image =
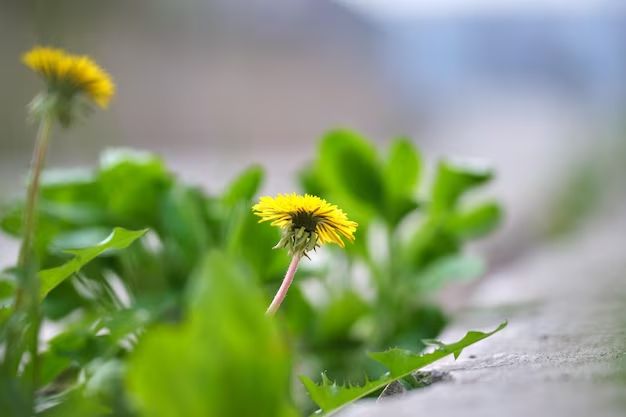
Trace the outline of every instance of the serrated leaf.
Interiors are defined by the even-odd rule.
[[[390,370],[392,377],[399,378],[430,364],[452,353],[456,360],[464,348],[484,339],[501,330],[507,325],[505,321],[494,330],[490,332],[470,331],[460,340],[454,343],[449,344],[437,343],[437,348],[433,352],[422,354],[416,354],[410,351],[396,348],[383,352],[370,353],[369,356],[375,360],[381,363]],[[432,345],[434,341],[430,341]]]
[[[74,258],[60,266],[40,271],[39,275],[40,281],[40,298],[44,299],[49,292],[75,273],[79,271],[82,267],[101,254],[108,250],[124,249],[129,246],[136,240],[143,236],[149,230],[146,229],[134,231],[121,228],[115,228],[111,234],[104,240],[93,246],[80,249],[68,250],[64,252],[74,255]]]
[[[311,398],[321,409],[323,413],[328,413],[350,403],[371,393],[383,387],[391,382],[392,378],[386,375],[378,379],[366,382],[362,385],[341,385],[336,382],[329,379],[323,372],[321,385],[316,383],[306,376],[300,376],[301,381],[307,390]]]
[[[305,376],[301,376],[301,380],[313,400],[320,408],[324,414],[334,411],[354,401],[379,390],[395,380],[400,379],[452,353],[456,360],[465,348],[498,332],[507,326],[507,322],[503,322],[497,328],[490,332],[470,331],[459,341],[449,344],[437,343],[438,347],[433,352],[421,354],[414,353],[410,351],[396,348],[383,352],[369,353],[370,357],[388,368],[390,372],[373,381],[368,381],[362,385],[341,385],[322,374],[322,382],[318,384]]]

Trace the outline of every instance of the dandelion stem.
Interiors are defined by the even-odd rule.
[[[47,114],[42,117],[37,135],[35,147],[31,164],[31,176],[28,187],[23,226],[23,238],[19,253],[18,264],[22,269],[31,261],[32,249],[36,226],[37,208],[40,180],[41,173],[45,160],[52,123],[52,117]]]
[[[39,376],[39,367],[38,348],[41,319],[39,300],[39,283],[34,256],[34,244],[37,221],[37,207],[40,184],[40,178],[43,168],[47,151],[53,118],[49,112],[42,116],[39,127],[32,159],[30,176],[24,212],[23,237],[18,257],[18,265],[21,280],[16,291],[15,306],[16,312],[24,309],[32,324],[29,341],[29,352],[32,363],[32,381],[33,391],[38,386]]]
[[[266,315],[270,316],[274,315],[279,308],[286,296],[289,288],[294,278],[299,262],[302,257],[302,254],[295,253],[293,256],[287,271],[279,289],[267,310]]]

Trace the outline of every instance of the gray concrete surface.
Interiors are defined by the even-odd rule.
[[[623,215],[626,211],[626,204],[615,204],[571,240],[541,247],[483,282],[468,301],[465,308],[440,339],[453,342],[468,329],[491,329],[504,319],[509,319],[509,326],[497,335],[465,350],[457,362],[450,358],[429,368],[448,373],[452,377],[423,389],[413,391],[376,403],[362,402],[340,414],[341,417],[407,416],[481,416],[565,416],[569,417],[626,416],[626,220]]]

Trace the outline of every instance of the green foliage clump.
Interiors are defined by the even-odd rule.
[[[489,335],[471,333],[461,341],[425,356],[414,356],[425,347],[421,340],[435,337],[445,324],[445,315],[432,296],[448,281],[475,278],[485,270],[481,259],[463,253],[464,243],[493,231],[501,216],[500,206],[492,200],[468,205],[464,196],[492,179],[492,172],[441,161],[428,184],[424,160],[409,139],[394,140],[384,156],[367,140],[351,131],[332,131],[322,139],[315,160],[300,175],[303,190],[323,197],[345,210],[359,225],[355,242],[344,251],[329,249],[304,265],[279,314],[271,320],[262,313],[290,261],[285,253],[271,248],[280,239],[277,229],[257,223],[250,208],[263,182],[264,171],[256,165],[245,170],[219,193],[211,194],[180,181],[156,155],[128,150],[107,151],[94,171],[46,172],[42,179],[36,244],[43,315],[57,330],[40,352],[40,369],[30,369],[26,352],[11,352],[26,365],[17,370],[0,366],[0,408],[10,416],[32,415],[75,416],[296,416],[294,403],[307,412],[314,407],[302,392],[291,395],[292,364],[309,376],[325,369],[333,379],[352,379],[367,372],[375,378],[359,390],[332,398],[337,386],[326,377],[321,387],[305,379],[311,397],[325,412],[380,390],[385,384],[446,354],[460,352],[462,348]],[[28,317],[16,317],[12,309],[16,270],[0,272],[0,344],[22,323],[28,329]],[[9,235],[20,237],[23,203],[17,201],[0,215],[0,228]],[[396,346],[393,363],[380,358],[391,353],[371,355],[392,373],[366,360],[366,351],[382,350]],[[396,362],[404,361],[400,372]]]
[[[422,349],[421,339],[435,337],[445,324],[445,317],[439,307],[432,302],[432,294],[450,280],[468,280],[483,274],[484,266],[480,258],[462,253],[463,245],[470,240],[486,235],[498,225],[502,211],[496,202],[487,201],[466,205],[463,199],[468,193],[489,182],[494,175],[491,171],[445,161],[438,163],[430,186],[425,182],[426,168],[421,155],[409,140],[402,138],[392,141],[385,155],[381,155],[372,143],[352,131],[338,130],[326,134],[321,140],[316,160],[300,174],[304,191],[321,196],[345,209],[359,225],[354,245],[347,246],[347,257],[341,252],[334,253],[333,268],[314,272],[323,277],[326,304],[312,307],[306,327],[315,329],[309,341],[315,344],[311,349],[337,361],[330,366],[322,365],[337,377],[356,376],[367,363],[355,364],[352,359],[362,357],[354,352],[398,346],[410,349]],[[360,291],[363,281],[370,291]],[[338,273],[338,266],[344,264]]]

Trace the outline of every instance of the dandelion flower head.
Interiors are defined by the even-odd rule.
[[[106,108],[115,92],[115,86],[109,74],[94,62],[90,57],[83,55],[72,55],[60,49],[45,47],[35,47],[22,56],[23,63],[44,79],[48,87],[48,92],[58,94],[68,101],[77,93],[82,93],[102,108]]]
[[[261,197],[258,203],[252,207],[254,213],[261,218],[260,222],[270,221],[272,225],[282,228],[282,237],[276,247],[287,247],[291,255],[298,253],[306,255],[306,252],[326,243],[335,243],[341,247],[345,246],[343,238],[353,242],[357,224],[349,220],[347,216],[341,209],[319,197],[310,195],[300,195],[293,194],[279,194],[275,197]]]

